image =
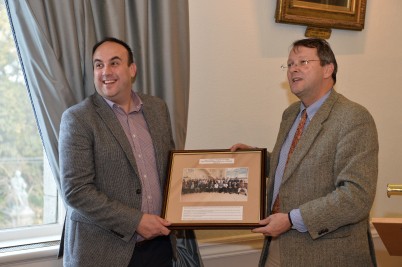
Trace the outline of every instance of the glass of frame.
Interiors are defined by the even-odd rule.
[[[171,151],[169,171],[165,187],[162,217],[171,222],[170,229],[210,229],[229,228],[238,229],[259,227],[258,221],[263,218],[265,209],[265,171],[266,149],[257,149],[232,151],[226,150],[179,150]]]
[[[362,30],[364,27],[366,4],[366,0],[277,0],[276,15],[276,22],[283,23],[288,23],[306,25],[311,27],[332,28],[356,30]]]

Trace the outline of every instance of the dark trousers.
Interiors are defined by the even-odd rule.
[[[173,255],[172,248],[169,236],[161,236],[154,239],[142,241],[137,243],[134,250],[131,260],[128,267],[173,267],[172,260]]]

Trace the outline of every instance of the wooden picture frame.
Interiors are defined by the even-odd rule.
[[[333,28],[353,30],[361,30],[364,28],[366,5],[366,0],[277,0],[276,14],[275,17],[277,23],[287,23],[305,25],[309,27],[326,28]]]
[[[265,173],[266,149],[241,150],[234,152],[227,150],[171,150],[168,176],[166,181],[162,211],[161,217],[171,222],[170,229],[218,229],[222,228],[241,229],[259,227],[258,221],[263,219],[265,211],[265,190],[266,180]]]

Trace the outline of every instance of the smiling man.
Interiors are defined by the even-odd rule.
[[[333,87],[336,82],[337,63],[330,45],[323,39],[303,39],[293,43],[287,63],[281,67],[287,70],[287,76],[291,91],[301,100],[292,104],[284,111],[275,147],[269,157],[268,212],[268,217],[260,221],[261,227],[252,230],[256,233],[261,233],[266,236],[259,266],[297,266],[322,267],[357,266],[361,267],[376,266],[375,254],[369,224],[369,215],[375,195],[378,171],[378,139],[376,127],[373,118],[365,108],[336,92]],[[243,144],[237,144],[231,147],[232,151],[251,147]]]
[[[133,61],[133,58],[126,48],[119,43],[109,41],[101,43],[94,47],[93,56],[94,80],[95,87],[98,93],[103,97],[113,102],[123,108],[127,113],[130,108],[132,90],[131,89],[132,81],[136,74],[136,66]]]
[[[136,67],[130,47],[119,39],[107,38],[93,46],[93,61],[95,93],[80,103],[70,108],[63,113],[60,129],[59,144],[62,195],[67,206],[64,235],[64,253],[63,266],[122,266],[173,266],[173,255],[176,251],[176,246],[172,247],[171,240],[172,236],[168,227],[171,223],[161,218],[162,194],[167,172],[169,152],[174,148],[170,118],[165,102],[156,97],[134,92],[132,86],[136,73]],[[188,266],[201,266],[200,262]]]

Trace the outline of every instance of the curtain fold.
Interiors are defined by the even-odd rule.
[[[134,86],[134,90],[162,97],[167,103],[170,111],[177,149],[184,148],[187,124],[189,80],[189,40],[188,17],[188,0],[171,0],[167,1],[151,0],[68,0],[64,1],[54,0],[5,0],[8,11],[28,90],[34,109],[46,153],[58,186],[60,189],[57,145],[60,120],[64,110],[82,100],[94,92],[92,64],[92,46],[107,35],[124,40],[132,47],[138,69],[137,77]]]

